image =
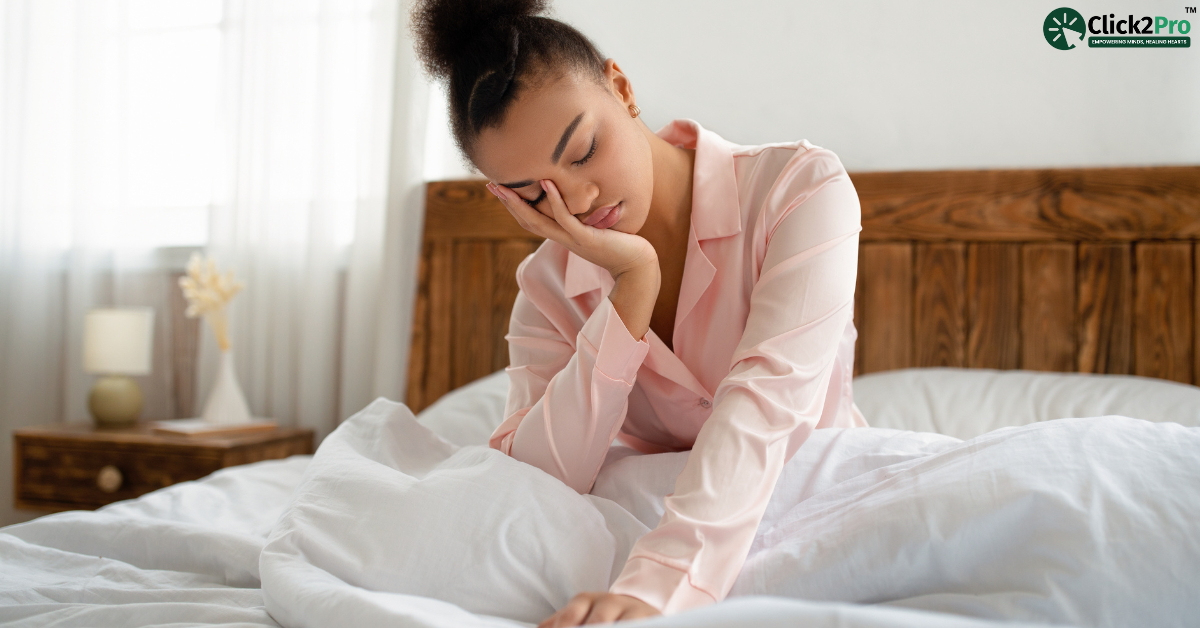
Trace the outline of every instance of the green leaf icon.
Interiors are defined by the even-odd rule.
[[[1083,17],[1073,9],[1064,7],[1053,10],[1044,20],[1043,33],[1048,43],[1055,48],[1062,50],[1068,50],[1083,45],[1085,34],[1085,23]]]

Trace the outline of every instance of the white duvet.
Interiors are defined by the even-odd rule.
[[[889,429],[818,430],[786,467],[743,571],[728,601],[640,624],[657,628],[680,626],[783,626],[902,627],[991,625],[997,620],[1104,626],[1195,626],[1200,605],[1188,597],[1200,579],[1200,429],[1116,417],[1050,420],[1073,413],[1118,414],[1197,425],[1200,389],[1110,376],[1060,376],[914,369],[856,379],[855,396],[872,424],[947,431],[964,438],[994,426],[1049,422],[994,431],[969,440]],[[538,621],[578,590],[606,588],[636,538],[656,524],[686,454],[641,455],[613,447],[592,495],[579,496],[535,469],[480,446],[499,419],[507,386],[502,372],[448,395],[415,420],[401,405],[379,399],[325,440],[318,454],[236,467],[92,512],[67,512],[0,529],[0,626],[513,626]]]
[[[703,625],[717,616],[741,626],[806,619],[832,625],[932,625],[938,620],[960,625],[967,617],[1096,626],[1192,624],[1200,608],[1192,596],[1200,577],[1200,429],[1108,416],[1054,421],[1001,429],[967,441],[935,434],[874,428],[817,430],[785,468],[729,603],[657,620],[664,625]],[[633,542],[655,525],[687,453],[639,455],[624,447],[613,447],[591,495],[579,495],[542,471],[482,446],[456,446],[429,431],[401,404],[379,399],[333,432],[318,451],[260,555],[263,597],[269,613],[284,626],[482,625],[540,621],[581,590],[604,590],[620,570]],[[897,607],[950,614],[913,614]]]

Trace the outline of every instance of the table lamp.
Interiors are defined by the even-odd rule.
[[[151,372],[154,309],[150,308],[125,308],[121,309],[97,309],[88,312],[85,318],[83,359],[85,372],[102,375],[94,384],[89,394],[88,407],[97,425],[101,427],[117,427],[135,424],[141,413],[143,402],[142,391],[128,375],[145,375]]]

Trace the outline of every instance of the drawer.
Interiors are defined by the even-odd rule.
[[[18,506],[61,509],[94,508],[116,501],[133,498],[178,482],[201,478],[222,467],[222,460],[218,457],[173,452],[151,451],[128,445],[61,443],[50,441],[17,439],[14,455],[17,461],[16,500]]]

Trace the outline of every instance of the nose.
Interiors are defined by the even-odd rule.
[[[599,191],[598,186],[589,181],[585,181],[575,184],[568,183],[566,189],[560,187],[569,212],[577,216],[588,212],[599,195]]]

